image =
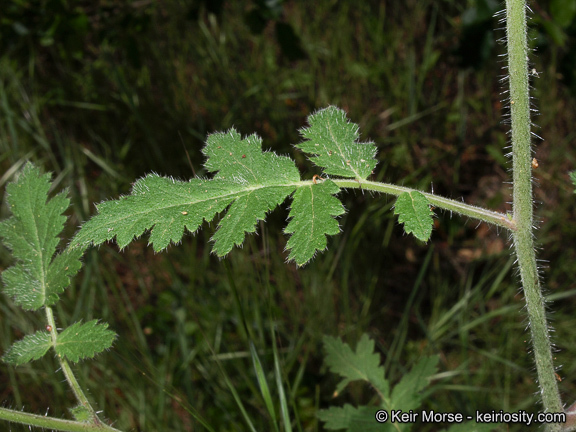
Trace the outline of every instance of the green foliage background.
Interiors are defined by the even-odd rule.
[[[379,162],[374,179],[409,185],[503,211],[508,208],[507,138],[502,113],[498,36],[492,16],[498,2],[434,0],[343,2],[108,2],[79,3],[56,1],[9,2],[0,24],[0,187],[28,159],[55,173],[55,192],[69,186],[73,203],[67,237],[94,212],[94,204],[129,191],[131,182],[151,171],[183,180],[202,173],[205,135],[234,127],[245,136],[257,131],[267,149],[301,158],[296,163],[311,177],[318,172],[290,147],[301,142],[298,132],[310,113],[331,103],[345,109],[353,122],[360,124],[361,140],[377,144]],[[122,428],[136,430],[197,430],[192,412],[205,418],[217,430],[246,429],[221,372],[226,371],[261,431],[271,429],[251,367],[247,341],[253,339],[266,371],[274,370],[269,329],[274,326],[294,409],[303,430],[320,430],[315,411],[331,404],[370,403],[371,393],[359,385],[333,399],[336,378],[323,368],[322,335],[340,336],[354,346],[364,332],[370,333],[383,357],[388,379],[395,383],[424,355],[440,355],[440,376],[423,406],[443,411],[512,410],[533,408],[534,372],[524,341],[525,321],[506,242],[495,230],[439,214],[428,246],[406,235],[393,215],[392,200],[352,192],[345,199],[348,212],[340,219],[344,233],[328,240],[329,250],[302,271],[286,263],[285,239],[280,228],[288,216],[287,209],[274,212],[244,246],[222,262],[208,252],[214,223],[160,255],[140,241],[121,252],[113,245],[90,251],[84,258],[85,267],[56,308],[63,326],[100,317],[120,336],[113,350],[76,368],[98,406]],[[575,30],[574,14],[559,14],[557,0],[533,4],[534,67],[541,77],[532,81],[539,113],[535,120],[544,139],[536,145],[540,258],[549,295],[555,299],[553,320],[563,391],[569,404],[574,393],[574,286],[575,238],[573,197],[567,171],[574,169],[574,100],[571,56]],[[59,416],[70,396],[60,383],[55,364],[50,358],[16,369],[0,365],[0,400],[6,405]],[[29,315],[2,296],[0,300],[0,352],[15,340],[42,328],[41,316]],[[2,249],[0,271],[12,264]]]

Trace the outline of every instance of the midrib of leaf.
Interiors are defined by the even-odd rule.
[[[29,214],[29,219],[27,220],[33,221],[33,231],[35,238],[33,248],[36,252],[35,258],[37,257],[35,265],[39,272],[39,279],[41,291],[42,304],[44,304],[46,299],[47,285],[47,278],[48,266],[50,262],[51,256],[46,257],[43,251],[41,236],[39,231],[38,220],[35,215],[34,206],[36,202],[36,195],[34,198],[27,202],[26,208]]]
[[[358,188],[399,196],[403,193],[419,192],[418,211],[412,202],[404,207],[416,220],[417,224],[405,225],[406,229],[422,241],[427,241],[432,231],[432,217],[430,205],[514,230],[516,223],[505,215],[413,189],[366,180],[377,162],[375,158],[376,148],[372,142],[359,142],[358,126],[348,121],[345,112],[335,107],[329,107],[309,116],[310,127],[300,130],[305,141],[295,147],[310,155],[309,159],[327,174],[338,178],[315,181],[300,181],[300,175],[294,161],[288,157],[262,150],[261,139],[255,135],[242,139],[239,133],[232,129],[226,133],[216,133],[209,136],[203,152],[208,158],[205,164],[207,170],[215,173],[212,179],[195,178],[185,182],[151,174],[135,183],[130,195],[98,205],[98,214],[84,224],[71,243],[71,247],[82,249],[115,239],[121,248],[150,230],[150,242],[156,251],[164,250],[168,245],[180,242],[185,232],[196,232],[205,221],[210,222],[220,214],[224,214],[212,239],[214,245],[211,251],[223,257],[235,246],[241,245],[248,233],[255,232],[257,223],[295,192],[290,217],[285,233],[292,235],[286,247],[291,251],[289,259],[303,266],[319,251],[326,249],[326,236],[338,234],[340,228],[334,219],[345,212],[335,196],[341,188]],[[314,186],[319,182],[328,184],[330,192],[323,186]],[[422,225],[424,220],[431,225],[427,228]],[[397,210],[401,216],[404,210]]]
[[[208,199],[186,201],[176,204],[172,204],[164,206],[159,206],[147,211],[135,212],[124,217],[120,217],[114,221],[128,220],[135,215],[145,215],[158,210],[167,210],[177,208],[187,204],[194,205],[213,201],[217,202],[218,199],[228,199],[232,200],[249,195],[255,191],[270,188],[294,186],[301,186],[301,183],[287,183],[285,184],[263,185],[255,187],[247,187],[238,192],[219,195]]]
[[[311,203],[312,201],[312,231],[313,233],[315,229],[316,213],[316,209],[314,197],[314,190],[315,189],[311,188],[311,192],[312,198]]]
[[[333,132],[333,128],[331,123],[328,126],[333,142],[337,145],[338,149],[344,160],[345,160],[345,155],[346,153],[342,150],[345,150],[345,145],[341,144],[336,138],[336,137]],[[362,177],[358,171],[351,166],[351,170],[355,173],[355,178],[362,178]]]
[[[228,201],[227,207],[235,200],[254,192],[270,188],[289,188],[312,187],[313,191],[314,182],[309,180],[305,181],[295,181],[291,180],[282,182],[278,177],[270,184],[261,184],[255,185],[245,184],[239,184],[239,180],[233,181],[221,177],[211,180],[205,180],[199,184],[190,186],[201,189],[202,184],[212,182],[223,182],[222,186],[228,188],[220,194],[206,198],[198,198],[191,200],[179,190],[175,190],[171,197],[183,200],[174,203],[174,201],[164,204],[160,201],[155,202],[153,206],[145,210],[135,210],[128,213],[119,213],[105,221],[100,221],[97,228],[102,230],[110,228],[114,229],[119,223],[126,222],[160,211],[168,213],[184,206],[189,206]],[[462,202],[424,192],[422,192],[433,206],[441,209],[452,211],[504,227],[513,230],[515,226],[514,222],[508,219],[505,214],[495,212],[466,204]],[[412,192],[417,190],[406,187],[364,180],[360,182],[356,180],[344,179],[332,179],[333,182],[341,188],[357,188],[390,194],[397,196],[405,192]],[[71,247],[87,247],[94,241],[91,237],[93,233],[80,230],[71,243]],[[115,237],[115,230],[110,230],[105,240],[109,240]],[[128,195],[115,202],[121,203],[125,199],[132,199],[137,195]],[[317,210],[315,205],[315,213],[311,219],[315,220]],[[153,227],[155,223],[149,223],[148,230]],[[286,194],[290,195],[293,191]]]
[[[189,197],[179,193],[174,194],[173,197],[184,199],[178,203],[171,202],[161,206],[161,201],[156,202],[158,205],[152,207],[147,210],[135,211],[128,213],[119,213],[115,218],[99,224],[99,228],[115,228],[120,222],[128,222],[142,216],[146,216],[159,211],[164,211],[169,212],[187,205],[192,206],[202,204],[207,204],[211,202],[228,201],[228,206],[235,200],[249,195],[260,190],[275,188],[301,187],[303,182],[291,182],[281,183],[277,181],[271,184],[261,184],[249,186],[239,185],[238,182],[231,182],[220,177],[213,180],[207,180],[206,182],[213,182],[225,181],[229,190],[235,187],[239,187],[238,189],[224,192],[224,193],[204,199],[198,199],[190,200]],[[90,238],[83,239],[82,229],[72,241],[71,247],[79,246],[91,242]],[[110,231],[109,239],[114,237],[114,232]],[[122,198],[133,198],[133,195],[129,195]],[[151,223],[149,228],[155,225]],[[201,184],[197,186],[201,189]],[[293,191],[286,194],[290,195]],[[89,237],[90,233],[89,234],[85,237]]]

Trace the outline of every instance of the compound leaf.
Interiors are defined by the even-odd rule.
[[[81,251],[67,251],[53,258],[60,240],[58,236],[67,218],[61,214],[68,208],[69,202],[65,191],[48,200],[48,192],[50,188],[50,174],[41,175],[39,169],[27,162],[16,182],[7,185],[7,201],[13,216],[0,223],[0,235],[16,259],[16,264],[2,273],[5,294],[14,298],[15,303],[28,310],[36,310],[44,306],[50,306],[58,300],[58,295],[69,285],[71,277],[81,269]]]
[[[377,150],[373,142],[361,143],[357,141],[359,137],[358,126],[348,121],[345,112],[333,106],[329,106],[308,117],[309,128],[304,128],[299,132],[307,140],[295,146],[304,152],[312,155],[309,159],[318,166],[323,168],[326,174],[362,180],[367,178],[371,174],[377,163],[375,156]]]
[[[85,323],[75,323],[58,335],[57,342],[55,346],[55,350],[58,355],[64,357],[73,362],[77,362],[82,359],[87,358],[92,358],[97,354],[111,347],[116,337],[115,333],[107,329],[108,323],[99,323],[96,319]]]
[[[291,159],[261,150],[261,140],[255,134],[243,139],[233,128],[227,133],[216,133],[209,136],[204,152],[208,159],[205,165],[210,171],[217,171],[213,179],[194,179],[184,182],[151,174],[135,183],[130,195],[113,201],[104,202],[97,206],[98,214],[84,224],[71,243],[71,247],[87,247],[91,244],[98,245],[115,237],[119,247],[123,248],[146,230],[151,230],[150,241],[157,252],[164,249],[172,242],[180,241],[186,229],[192,232],[196,231],[204,220],[210,221],[219,213],[230,207],[226,215],[221,219],[218,230],[213,238],[214,244],[213,251],[219,256],[225,256],[234,246],[242,243],[246,232],[254,232],[256,223],[294,192],[300,179],[298,170]]]
[[[336,394],[340,393],[343,388],[352,381],[359,380],[367,381],[375,388],[381,400],[381,406],[389,414],[394,410],[400,410],[406,412],[417,409],[422,401],[421,391],[429,384],[429,377],[437,372],[436,365],[439,360],[438,356],[424,357],[401,380],[394,388],[390,396],[389,384],[384,375],[384,369],[380,364],[380,358],[374,351],[374,342],[364,333],[358,343],[355,352],[338,338],[324,336],[325,362],[331,371],[345,377],[337,386]],[[317,416],[325,423],[326,429],[344,429],[349,432],[377,429],[387,431],[406,431],[410,429],[411,424],[390,423],[390,417],[387,422],[378,423],[375,417],[377,408],[362,406],[356,408],[345,404],[341,409],[333,407],[327,410],[321,410]],[[362,418],[371,420],[366,425],[358,426]]]
[[[361,380],[369,382],[379,393],[382,399],[387,399],[389,395],[389,384],[384,375],[384,369],[380,364],[380,356],[374,352],[374,341],[369,338],[367,334],[363,334],[356,347],[356,352],[353,351],[348,344],[344,343],[340,338],[335,338],[328,336],[324,336],[325,363],[332,372],[340,375],[345,378],[337,385],[337,393],[341,393],[345,386],[352,381]]]
[[[287,248],[290,252],[288,259],[295,261],[297,265],[303,265],[313,257],[317,251],[323,251],[327,246],[326,235],[337,235],[340,231],[339,223],[333,218],[345,212],[340,200],[333,196],[341,190],[333,181],[325,180],[321,183],[299,187],[294,195],[290,215],[291,219],[284,232],[292,235],[287,244]]]
[[[415,191],[410,192],[405,192],[398,196],[395,206],[394,212],[398,215],[399,222],[404,224],[404,229],[407,234],[413,233],[415,237],[422,241],[428,241],[431,235],[433,224],[433,213],[426,197],[422,193]]]
[[[33,360],[36,360],[44,356],[52,345],[50,333],[46,331],[39,331],[33,334],[25,336],[24,338],[14,343],[7,351],[2,358],[3,361],[7,363],[15,366],[24,364]]]
[[[97,205],[97,214],[84,224],[70,244],[71,249],[82,249],[115,239],[119,247],[123,248],[146,231],[150,230],[150,242],[156,251],[164,250],[171,243],[180,242],[186,230],[194,233],[204,221],[212,221],[219,213],[224,212],[213,237],[213,252],[222,257],[244,242],[246,235],[255,231],[258,221],[265,219],[266,214],[294,193],[289,223],[284,232],[292,235],[288,242],[289,260],[294,260],[299,267],[312,259],[317,251],[325,250],[327,243],[326,236],[338,234],[340,230],[336,217],[344,213],[343,206],[335,196],[340,188],[333,182],[327,179],[312,182],[302,181],[293,159],[262,151],[261,139],[254,135],[243,138],[233,128],[228,133],[216,133],[209,136],[203,152],[208,157],[204,167],[215,174],[212,179],[195,178],[188,181],[180,181],[151,174],[135,182],[129,195]],[[376,149],[373,143],[358,143],[358,127],[348,121],[344,112],[333,106],[309,116],[310,127],[301,131],[306,141],[296,147],[312,155],[311,159],[327,173],[364,180],[371,173],[377,162],[374,157]]]

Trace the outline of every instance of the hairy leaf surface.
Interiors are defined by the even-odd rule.
[[[289,223],[284,232],[291,235],[286,248],[290,251],[288,259],[300,266],[311,260],[317,252],[326,249],[328,235],[338,234],[340,229],[336,218],[344,213],[344,208],[336,196],[340,187],[328,178],[303,182],[294,161],[286,157],[263,151],[261,139],[254,135],[243,138],[232,128],[228,133],[216,133],[209,136],[203,152],[208,157],[204,167],[215,174],[212,179],[194,178],[186,182],[151,174],[135,182],[129,195],[97,205],[97,214],[84,224],[71,243],[71,249],[82,249],[115,239],[121,249],[149,230],[150,242],[156,251],[163,250],[171,244],[179,242],[186,231],[196,232],[204,221],[210,222],[223,212],[213,238],[213,252],[222,257],[244,242],[247,233],[255,232],[258,221],[264,220],[267,214],[293,194]],[[305,141],[296,147],[311,155],[310,159],[328,174],[363,180],[371,174],[377,162],[375,158],[376,148],[373,143],[359,143],[358,125],[349,122],[344,112],[335,107],[329,107],[308,117],[310,126],[301,131]]]
[[[3,361],[14,366],[21,365],[40,358],[46,354],[46,353],[52,345],[50,333],[46,331],[39,331],[33,334],[25,336],[24,338],[14,343],[6,352],[2,358]]]
[[[394,212],[398,215],[399,222],[404,224],[404,229],[407,234],[411,233],[417,238],[422,241],[428,241],[432,233],[433,221],[433,213],[426,197],[420,192],[414,191],[412,192],[405,192],[398,196],[395,206]]]
[[[29,162],[23,169],[17,181],[7,186],[7,201],[13,216],[0,223],[0,237],[16,259],[16,264],[1,273],[5,293],[14,298],[15,302],[25,309],[34,310],[54,304],[58,300],[58,296],[70,282],[70,277],[77,273],[81,266],[80,258],[82,251],[66,251],[54,257],[59,241],[59,235],[66,220],[62,213],[68,208],[69,202],[65,192],[60,193],[47,202],[50,186],[50,174],[41,175],[39,170]]]
[[[326,180],[321,183],[301,187],[294,193],[292,208],[289,215],[292,219],[285,229],[285,233],[293,234],[287,243],[287,247],[290,251],[289,259],[294,260],[298,265],[302,265],[315,255],[316,251],[323,251],[327,246],[326,235],[337,235],[340,231],[339,223],[333,218],[346,212],[340,201],[333,195],[339,192],[340,188],[330,180]]]
[[[308,117],[310,127],[301,129],[301,135],[307,140],[295,146],[304,152],[312,155],[309,159],[318,166],[323,168],[326,174],[353,178],[361,180],[366,178],[371,174],[377,163],[375,158],[376,146],[372,143],[358,143],[359,136],[358,125],[349,122],[344,111],[333,106],[329,106]]]
[[[70,245],[86,247],[92,244],[98,245],[115,237],[119,247],[123,248],[146,230],[151,230],[150,241],[157,252],[164,249],[171,243],[180,241],[186,229],[192,232],[196,231],[204,220],[209,221],[230,206],[226,215],[221,219],[218,230],[213,238],[214,244],[213,250],[219,257],[227,254],[234,245],[240,245],[244,240],[246,232],[254,232],[256,223],[294,192],[299,181],[299,173],[291,159],[268,152],[262,152],[260,139],[254,135],[242,140],[239,134],[233,129],[226,133],[217,133],[209,136],[204,152],[208,157],[206,168],[217,172],[213,179],[194,179],[184,182],[152,174],[135,182],[130,196],[122,197],[118,200],[105,202],[97,206],[98,214],[85,223]]]
[[[116,337],[115,333],[107,329],[108,323],[98,323],[97,319],[85,323],[75,323],[58,335],[57,341],[55,348],[57,354],[73,362],[77,362],[82,359],[94,357],[97,354],[111,347]]]

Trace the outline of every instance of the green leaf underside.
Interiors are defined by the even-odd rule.
[[[575,188],[574,193],[576,193],[576,171],[573,171],[569,173],[569,175],[573,184]]]
[[[14,343],[7,351],[2,358],[3,362],[13,365],[18,366],[43,357],[52,345],[50,333],[43,331],[39,331],[33,334],[25,336],[24,338]]]
[[[50,174],[41,175],[39,170],[29,162],[23,169],[17,181],[7,185],[7,201],[13,216],[6,220],[0,222],[0,235],[5,245],[12,251],[17,263],[2,273],[5,294],[14,298],[15,303],[28,310],[36,310],[44,306],[50,306],[58,300],[58,295],[70,284],[70,278],[78,272],[81,267],[80,259],[82,251],[66,251],[53,258],[60,240],[58,236],[67,218],[61,214],[68,208],[69,202],[64,191],[47,202],[50,185]]]
[[[312,155],[309,159],[315,164],[323,169],[326,174],[352,178],[361,180],[365,179],[371,174],[377,163],[375,157],[377,148],[373,143],[362,143],[356,142],[359,138],[358,125],[349,122],[344,111],[332,106],[323,109],[308,117],[310,127],[301,129],[300,134],[307,140],[295,146],[304,152]]]
[[[356,352],[353,351],[348,344],[344,343],[340,338],[334,338],[326,335],[323,340],[325,352],[325,363],[332,372],[340,375],[345,378],[337,385],[337,393],[341,393],[344,388],[352,381],[359,380],[367,381],[378,390],[380,394],[383,398],[387,399],[389,395],[389,384],[384,375],[384,369],[380,364],[380,356],[374,352],[374,341],[369,338],[366,334],[363,334],[356,347]]]
[[[410,192],[405,192],[398,196],[395,205],[394,211],[400,223],[404,223],[404,229],[407,234],[412,233],[415,237],[424,242],[428,241],[432,233],[433,221],[433,213],[426,197],[422,193],[415,191]]]
[[[75,323],[58,335],[57,342],[55,348],[57,354],[73,362],[77,362],[86,358],[92,358],[97,354],[111,347],[116,337],[115,333],[107,329],[108,323],[98,323],[96,319],[85,323]]]
[[[328,430],[340,430],[344,429],[349,432],[377,432],[390,431],[394,430],[392,424],[388,423],[380,424],[375,419],[375,414],[378,408],[363,406],[356,408],[349,404],[346,404],[342,407],[331,407],[325,410],[320,410],[317,415],[320,420],[324,423],[324,428]]]
[[[285,233],[292,234],[287,244],[287,248],[290,252],[288,259],[295,261],[297,265],[303,265],[318,251],[323,251],[327,246],[327,240],[326,235],[337,235],[340,231],[340,227],[334,217],[342,215],[345,211],[339,199],[333,196],[341,189],[330,180],[326,180],[321,183],[301,187],[297,189],[294,195],[292,207],[289,216],[291,220],[285,229]]]
[[[143,234],[145,230],[151,230],[150,241],[156,251],[164,250],[171,242],[175,243],[181,240],[185,229],[194,233],[204,220],[209,221],[229,206],[227,213],[220,221],[218,230],[212,239],[214,243],[213,250],[218,256],[225,256],[234,246],[243,243],[246,232],[254,232],[258,220],[263,220],[267,212],[272,210],[294,192],[299,181],[299,173],[292,160],[269,152],[261,152],[261,140],[254,135],[242,140],[239,134],[233,129],[227,133],[217,133],[209,136],[204,152],[208,157],[206,168],[219,171],[212,180],[197,178],[184,182],[152,174],[135,182],[130,196],[122,197],[118,200],[105,202],[97,206],[98,214],[85,223],[71,243],[72,247],[86,247],[92,244],[98,245],[115,237],[120,248],[127,246],[133,239]]]

